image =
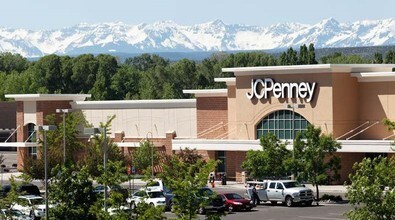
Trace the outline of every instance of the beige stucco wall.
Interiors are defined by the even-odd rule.
[[[364,122],[360,121],[359,116],[359,85],[356,77],[351,77],[349,73],[333,73],[332,75],[333,109],[332,107],[333,117],[333,121],[327,123],[332,123],[333,129],[333,137],[336,138],[344,139],[353,135],[355,133],[349,133],[351,130],[356,128]],[[319,97],[319,99],[326,98],[324,97]]]
[[[152,133],[153,138],[166,138],[166,131],[176,131],[179,138],[196,138],[196,108],[166,108],[164,109],[95,109],[83,110],[84,113],[88,122],[93,124],[94,126],[98,126],[102,122],[106,122],[108,117],[116,114],[116,118],[113,120],[111,128],[111,137],[113,137],[115,132],[125,131],[125,137],[138,137],[145,138],[150,131]],[[152,135],[148,134],[150,139]]]
[[[335,138],[345,139],[351,137],[351,139],[382,139],[389,136],[394,133],[388,131],[381,121],[385,118],[388,118],[395,122],[395,82],[358,82],[358,79],[349,73],[315,73],[311,74],[282,74],[272,75],[236,76],[236,87],[228,86],[228,105],[229,139],[256,139],[256,125],[262,118],[275,111],[286,109],[286,104],[293,103],[304,104],[306,108],[294,109],[311,123],[322,128],[323,132],[330,134]],[[314,96],[311,102],[307,103],[301,99],[277,99],[271,94],[270,98],[258,100],[254,97],[251,101],[246,97],[246,93],[251,91],[251,79],[259,79],[270,78],[277,82],[298,83],[302,82],[317,83]],[[355,136],[353,135],[363,130],[364,131]],[[365,123],[369,120],[369,124]]]
[[[392,134],[392,132],[388,132],[386,128],[382,123],[383,118],[388,118],[393,121],[395,121],[395,82],[364,82],[359,84],[359,113],[361,121],[369,121],[374,122],[378,121],[380,122],[359,135],[358,139],[382,139]]]
[[[292,103],[305,104],[305,108],[301,109],[295,109],[295,111],[303,116],[311,123],[322,127],[323,131],[330,133],[333,131],[333,124],[331,123],[333,119],[332,86],[332,75],[328,73],[322,73],[318,74],[291,74],[250,76],[240,76],[236,77],[236,97],[234,103],[228,104],[236,107],[232,108],[229,108],[229,131],[234,131],[229,134],[230,139],[256,139],[255,126],[262,118],[275,111],[283,109],[287,109],[286,104]],[[261,78],[271,78],[277,82],[304,82],[317,83],[315,91],[314,97],[310,103],[306,103],[304,100],[295,98],[291,100],[290,98],[278,99],[272,96],[268,99],[257,100],[256,98],[249,100],[245,94],[251,90],[251,78],[257,79]]]

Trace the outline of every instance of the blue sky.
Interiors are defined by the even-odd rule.
[[[183,0],[112,0],[108,1],[96,0],[7,0],[1,2],[0,11],[0,27],[17,28],[25,28],[34,30],[43,29],[55,29],[74,25],[83,22],[91,23],[110,22],[123,22],[129,24],[150,23],[163,20],[171,20],[183,25],[197,24],[219,19],[228,24],[237,23],[264,26],[286,22],[297,22],[309,24],[314,24],[325,18],[333,17],[340,22],[350,22],[367,19],[372,20],[391,18],[395,18],[395,1],[391,0],[272,0],[268,1],[262,0],[197,0],[193,1]]]

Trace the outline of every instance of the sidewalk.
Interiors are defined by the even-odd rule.
[[[22,172],[3,172],[5,173],[0,173],[0,178],[5,181],[8,181],[11,176],[14,176],[14,178],[19,180],[19,176],[22,175]]]

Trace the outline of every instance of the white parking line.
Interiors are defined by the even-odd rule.
[[[344,218],[334,218],[320,217],[305,216],[298,216],[299,218],[306,219],[318,219],[333,220],[344,220]]]

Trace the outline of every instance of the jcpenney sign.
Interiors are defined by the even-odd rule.
[[[275,98],[299,98],[306,99],[306,102],[310,102],[313,97],[316,84],[315,82],[313,83],[302,82],[300,83],[276,83],[273,79],[269,78],[263,79],[251,79],[251,92],[246,93],[248,99],[252,99],[255,97],[259,99],[267,99],[271,93],[272,93]]]

